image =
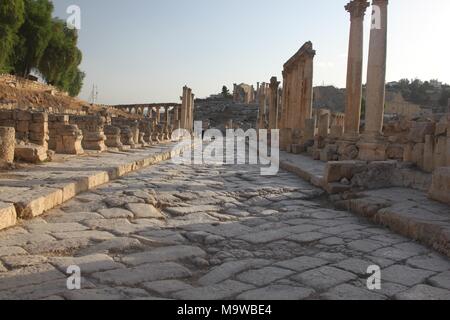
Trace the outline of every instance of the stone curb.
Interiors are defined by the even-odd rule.
[[[44,186],[36,189],[26,191],[24,194],[16,194],[9,200],[0,201],[0,230],[11,227],[17,224],[18,218],[23,219],[30,219],[39,216],[71,199],[77,195],[119,178],[129,173],[169,160],[192,146],[186,146],[175,149],[170,147],[170,144],[162,144],[161,147],[169,147],[168,150],[163,150],[150,156],[144,156],[139,159],[128,162],[111,167],[103,171],[99,170],[77,179],[48,187]]]

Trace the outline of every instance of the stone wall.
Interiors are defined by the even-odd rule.
[[[48,142],[49,138],[48,123],[48,114],[44,112],[40,112],[20,110],[0,110],[0,126],[7,127],[11,127],[15,129],[15,136],[17,141],[15,149],[15,159],[34,163],[38,162],[42,162],[48,159]]]
[[[306,42],[297,53],[284,64],[283,77],[283,93],[281,110],[280,131],[280,149],[290,152],[294,145],[301,145],[305,143],[304,137],[309,135],[305,131],[306,121],[312,117],[313,83],[313,60],[316,52],[313,50],[313,46],[311,42]]]
[[[62,154],[70,154],[79,155],[84,153],[82,145],[83,135],[82,131],[79,129],[77,125],[73,125],[69,124],[70,115],[49,115],[49,149],[53,150],[57,153]]]

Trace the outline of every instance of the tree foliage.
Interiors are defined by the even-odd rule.
[[[78,36],[77,31],[69,29],[64,21],[56,18],[52,18],[53,8],[52,2],[48,0],[1,0],[0,5],[0,71],[7,71],[22,76],[26,76],[36,68],[48,83],[68,92],[71,96],[75,96],[80,92],[85,74],[78,69],[82,59],[82,52],[77,48]]]
[[[11,71],[10,59],[15,45],[17,42],[17,32],[24,22],[25,13],[24,0],[9,0],[0,2],[0,72],[7,72]]]
[[[224,98],[230,98],[231,96],[229,89],[228,90],[227,86],[224,85],[222,88],[222,92],[221,93]]]

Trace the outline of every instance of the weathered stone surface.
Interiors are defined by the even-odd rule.
[[[52,266],[48,264],[41,264],[23,268],[17,269],[7,273],[0,273],[0,291],[15,288],[27,286],[32,285],[39,285],[53,280],[62,279],[66,280],[66,276],[57,270]]]
[[[434,272],[424,270],[420,269],[416,269],[405,266],[401,266],[395,265],[383,270],[383,279],[391,282],[400,284],[402,285],[411,286],[422,283],[428,278],[435,274]]]
[[[160,281],[157,281],[144,283],[142,286],[147,290],[155,292],[159,294],[164,295],[179,291],[191,289],[193,288],[192,286],[182,281],[178,280],[164,280]]]
[[[418,285],[407,291],[400,293],[396,295],[396,299],[401,300],[417,300],[421,301],[426,300],[450,300],[450,291],[446,290],[425,285]]]
[[[135,218],[143,218],[160,219],[164,219],[165,217],[163,214],[152,205],[148,204],[143,204],[133,203],[131,204],[127,204],[126,208],[133,213]]]
[[[206,253],[198,247],[188,246],[176,246],[161,248],[157,248],[152,250],[126,256],[122,258],[122,262],[128,265],[134,266],[139,265],[151,263],[162,262],[175,261],[187,259],[191,259],[199,257],[205,257]]]
[[[133,213],[128,210],[117,208],[113,208],[109,209],[103,209],[98,211],[99,214],[108,219],[130,218],[133,218]]]
[[[332,267],[323,267],[313,270],[307,271],[299,275],[294,277],[294,279],[299,281],[305,285],[313,288],[317,290],[324,290],[355,279],[357,277],[355,274]]]
[[[15,208],[13,204],[0,202],[0,230],[8,228],[15,225],[17,221],[16,209]]]
[[[228,280],[221,283],[210,286],[203,287],[184,290],[174,294],[174,297],[181,300],[220,300],[229,299],[243,292],[254,288],[253,286],[236,281],[232,280]]]
[[[375,292],[372,292],[366,289],[361,288],[351,285],[347,284],[343,284],[334,288],[322,295],[323,298],[329,300],[359,300],[357,301],[364,300],[386,300],[386,297]]]
[[[255,269],[263,267],[269,265],[271,261],[260,259],[248,259],[250,260],[235,261],[227,262],[221,265],[214,268],[208,273],[201,278],[197,281],[202,285],[210,285],[219,283],[226,280],[226,279],[231,278],[235,275],[249,269]]]
[[[7,256],[23,255],[28,253],[23,249],[23,248],[15,246],[10,246],[12,247],[1,247],[0,252],[0,257]]]
[[[190,277],[192,272],[180,265],[172,262],[161,263],[142,265],[138,267],[126,269],[121,269],[97,273],[93,274],[93,277],[103,283],[104,283],[122,286],[132,286],[146,282],[158,281],[159,280],[178,279]]]
[[[283,301],[288,300],[300,300],[305,299],[315,293],[313,289],[292,286],[282,285],[272,285],[267,287],[259,289],[248,291],[242,294],[237,297],[238,300],[279,300]]]
[[[15,145],[16,141],[15,134],[15,129],[10,127],[0,127],[0,168],[6,167],[12,164],[14,160]]]
[[[435,286],[449,290],[450,290],[450,271],[446,271],[446,272],[441,273],[429,279],[429,282],[434,286]]]
[[[237,279],[243,282],[247,283],[252,284],[259,287],[262,286],[267,285],[277,280],[287,277],[295,273],[293,271],[285,269],[274,267],[268,267],[260,269],[247,271],[237,276]]]
[[[275,265],[282,267],[286,269],[293,270],[299,272],[303,272],[307,270],[313,269],[328,264],[329,262],[322,259],[311,257],[303,256],[305,257],[301,257],[290,260],[280,262]]]
[[[59,257],[51,258],[50,262],[58,268],[62,272],[66,272],[67,268],[74,265],[79,266],[81,270],[82,274],[87,274],[104,271],[117,269],[124,268],[124,266],[120,264],[115,262],[112,258],[104,254],[94,254],[86,256],[78,257]]]
[[[433,179],[432,186],[428,195],[433,199],[450,205],[450,167],[442,167],[444,168],[439,168],[434,171],[433,175]]]

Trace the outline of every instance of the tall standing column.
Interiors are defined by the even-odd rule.
[[[165,121],[166,125],[170,125],[169,107],[167,105],[165,108],[164,106],[165,114]]]
[[[184,88],[183,86],[183,94],[181,100],[182,100],[181,111],[181,119],[180,117],[181,123],[181,128],[183,129],[187,129],[187,123],[188,105],[188,89],[186,85]]]
[[[368,62],[367,81],[366,114],[365,134],[370,137],[377,137],[382,135],[383,120],[384,116],[385,96],[385,83],[386,71],[387,49],[387,37],[388,15],[387,6],[388,8],[388,0],[373,0],[373,15],[372,28],[370,36],[369,58]]]
[[[155,107],[156,111],[156,123],[159,124],[160,124],[161,120],[160,115],[160,107]]]
[[[194,131],[194,108],[195,96],[196,95],[192,94],[192,90],[190,90],[191,94],[190,95],[190,107],[189,126],[189,130]]]
[[[265,94],[261,87],[259,90],[258,97],[259,101],[259,109],[258,128],[259,130],[263,129],[267,129],[265,127]]]
[[[314,97],[313,88],[314,62],[314,59],[316,52],[312,50],[308,53],[304,68],[305,75],[304,78],[304,99],[302,121],[301,126],[303,132],[306,125],[306,120],[307,120],[312,118],[313,102],[313,95]]]
[[[278,90],[280,83],[277,79],[276,77],[272,77],[271,80],[269,87],[270,87],[270,91],[269,112],[269,130],[273,130],[278,129]]]
[[[368,1],[364,0],[353,0],[344,7],[350,13],[351,21],[348,58],[346,94],[345,123],[344,124],[345,137],[349,139],[355,139],[359,137],[362,95],[362,78],[363,56],[364,24],[364,18],[366,10],[370,5]]]
[[[387,157],[387,144],[382,134],[385,102],[385,85],[386,67],[387,45],[387,25],[388,11],[387,13],[388,0],[373,0],[373,7],[372,28],[370,37],[369,56],[367,78],[366,107],[365,128],[361,141],[358,143],[359,151],[359,159],[365,161],[384,161]]]

